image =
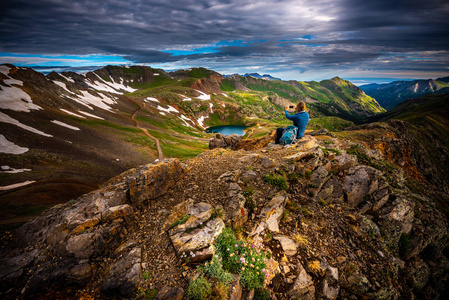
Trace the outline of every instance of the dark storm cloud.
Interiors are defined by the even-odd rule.
[[[230,64],[243,67],[264,66],[268,69],[303,70],[314,68],[346,68],[357,66],[368,70],[378,63],[377,68],[406,68],[407,63],[415,64],[419,70],[448,70],[449,32],[449,5],[447,1],[435,0],[420,1],[412,0],[393,1],[389,0],[363,1],[355,0],[246,0],[201,0],[130,0],[126,1],[112,0],[86,1],[82,0],[1,0],[0,5],[0,52],[35,54],[105,54],[118,55],[137,63],[180,63],[225,69]],[[163,51],[170,50],[188,50],[209,48],[214,50],[204,53],[174,55]],[[242,41],[242,45],[220,44],[213,49],[219,41]],[[424,58],[408,56],[415,52],[423,52]]]

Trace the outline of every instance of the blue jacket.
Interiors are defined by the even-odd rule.
[[[285,114],[286,118],[293,121],[294,125],[298,127],[298,136],[297,134],[298,139],[303,137],[305,132],[305,130],[309,120],[309,115],[307,112],[303,111],[297,113],[293,115],[288,114],[290,113],[286,109]]]

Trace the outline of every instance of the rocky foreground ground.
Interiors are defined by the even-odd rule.
[[[0,262],[1,297],[6,299],[111,298],[179,299],[198,298],[192,291],[192,283],[203,277],[211,287],[208,297],[218,299],[262,299],[268,297],[279,299],[387,299],[443,298],[448,277],[449,263],[447,257],[448,225],[445,216],[436,209],[431,199],[411,192],[404,182],[404,173],[401,168],[384,163],[381,151],[360,148],[364,156],[378,163],[376,168],[360,163],[360,156],[348,154],[355,146],[350,142],[322,132],[315,136],[307,135],[294,146],[277,146],[265,140],[232,142],[234,150],[217,148],[183,162],[173,159],[132,169],[112,179],[103,187],[68,203],[54,207],[18,230],[3,237]],[[231,267],[234,254],[238,259],[232,263],[238,267],[224,273],[232,273],[232,280],[219,279],[209,271],[213,263]],[[260,264],[252,263],[249,257],[260,258]],[[223,247],[227,239],[232,237],[233,243]]]

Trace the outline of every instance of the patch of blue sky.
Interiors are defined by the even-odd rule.
[[[303,45],[309,47],[307,48],[320,47],[325,47],[330,45],[328,44],[311,43],[307,43],[295,41],[292,42],[290,41],[288,42],[279,44],[276,46],[281,47],[287,45]]]
[[[223,40],[209,46],[190,49],[172,49],[164,50],[161,52],[169,53],[175,56],[183,56],[199,54],[205,54],[216,53],[220,52],[220,48],[231,47],[247,47],[253,44],[262,43],[266,42],[266,40],[253,40],[249,41],[237,40]]]
[[[308,34],[310,35],[305,35],[300,37],[289,39],[285,39],[279,41],[281,42],[292,42],[304,40],[312,40],[317,39],[317,37],[313,35],[312,35]]]
[[[218,50],[217,50],[215,46],[210,46],[206,47],[198,48],[187,50],[163,50],[162,52],[168,53],[173,55],[174,56],[183,56],[190,55],[201,54],[216,53],[220,51]]]
[[[11,63],[18,66],[65,66],[70,65],[70,66],[109,65],[119,65],[132,63],[120,56],[104,55],[99,54],[89,55],[56,55],[34,54],[10,53],[0,52],[0,62]]]

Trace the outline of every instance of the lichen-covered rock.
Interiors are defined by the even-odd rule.
[[[279,232],[279,222],[281,218],[284,211],[285,204],[288,199],[287,195],[282,192],[274,196],[271,200],[262,210],[260,216],[261,221],[253,230],[251,234],[253,236],[258,235],[263,232],[267,228],[273,232]]]
[[[235,144],[242,140],[242,136],[241,136],[234,134],[226,136],[222,134],[218,133],[217,133],[215,137],[209,140],[209,149],[211,150],[217,148],[233,148]]]
[[[339,294],[340,290],[339,279],[339,274],[338,269],[330,266],[324,261],[321,262],[321,266],[325,271],[325,277],[322,284],[321,288],[321,292],[322,296],[326,299],[333,300],[337,298]]]
[[[292,256],[296,254],[297,252],[297,246],[295,242],[293,240],[286,236],[275,236],[274,239],[280,242],[282,248],[286,256]]]
[[[402,232],[407,233],[411,231],[413,224],[415,203],[412,201],[405,198],[400,197],[393,201],[391,205],[385,208],[381,211],[383,218],[390,220],[394,224],[400,227]]]
[[[129,184],[130,201],[133,203],[140,203],[144,201],[153,199],[165,194],[170,187],[174,186],[179,179],[181,179],[186,171],[178,159],[174,159],[170,160],[166,160],[160,163],[141,169],[138,174]]]
[[[300,299],[311,300],[315,299],[315,287],[313,283],[312,277],[308,274],[300,262],[297,266],[298,275],[294,282],[292,289],[288,293],[289,297],[293,299]]]
[[[164,286],[163,288],[159,290],[157,294],[155,299],[158,300],[182,300],[184,296],[185,293],[183,288],[179,287],[174,287]]]
[[[309,135],[305,135],[297,141],[295,145],[295,149],[298,151],[308,151],[315,148],[319,146],[319,145],[315,137]]]
[[[132,297],[137,288],[141,277],[141,248],[133,248],[128,253],[123,255],[119,260],[110,267],[108,274],[102,287],[102,292],[106,295],[113,296]]]
[[[354,155],[345,154],[341,154],[336,156],[332,162],[332,170],[335,172],[341,172],[346,170],[353,166],[357,163],[357,157]]]
[[[367,166],[360,165],[358,166],[354,166],[348,169],[345,177],[343,181],[343,190],[347,197],[348,204],[353,207],[357,207],[364,199],[367,195],[370,195],[379,189],[379,183],[380,171],[371,167]]]
[[[185,255],[189,256],[191,261],[199,262],[210,258],[213,253],[212,244],[215,238],[221,233],[225,226],[223,220],[217,217],[211,220],[213,209],[211,205],[206,203],[194,203],[192,198],[175,206],[164,226],[168,231],[172,243],[178,255]]]

